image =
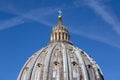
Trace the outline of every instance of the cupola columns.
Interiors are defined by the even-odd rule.
[[[55,41],[60,42],[64,42],[62,41],[66,42],[69,42],[70,36],[68,32],[68,29],[65,27],[64,26],[62,23],[62,14],[61,16],[62,12],[63,11],[58,11],[59,15],[58,16],[58,22],[57,26],[54,27],[52,32],[51,35],[51,42],[57,42]]]

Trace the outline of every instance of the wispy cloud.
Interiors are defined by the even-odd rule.
[[[52,7],[49,7],[45,8],[41,8],[35,9],[25,13],[21,12],[18,12],[20,11],[13,9],[15,8],[11,9],[11,8],[6,10],[5,8],[5,12],[17,15],[17,17],[14,17],[14,18],[3,21],[0,22],[0,30],[6,29],[10,27],[14,27],[15,26],[23,23],[27,21],[27,19],[35,21],[48,26],[52,26],[53,24],[43,18],[46,16],[54,13],[57,11],[57,8],[55,8],[53,9]],[[4,9],[1,10],[4,11]]]
[[[9,8],[5,7],[6,8],[2,8],[0,9],[1,11],[5,11],[5,12],[17,15],[17,17],[0,22],[0,30],[6,29],[10,27],[13,27],[17,25],[22,24],[27,21],[27,19],[35,21],[48,26],[53,26],[53,23],[51,23],[45,19],[43,18],[49,15],[54,14],[56,11],[57,13],[58,8],[52,7],[40,8],[31,10],[27,12],[21,12],[16,9],[13,7]],[[83,0],[86,1],[87,5],[88,6],[100,16],[101,16],[102,19],[111,26],[111,30],[112,28],[116,33],[120,35],[120,26],[119,21],[115,15],[116,14],[111,14],[111,12],[107,10],[108,8],[107,6],[96,0]],[[111,41],[109,37],[105,37],[100,35],[99,36],[96,34],[95,33],[91,34],[86,33],[82,31],[75,30],[75,28],[71,30],[71,32],[78,35],[87,37],[91,39],[105,43],[110,45],[115,46],[119,48],[120,48],[120,42],[118,41]],[[74,3],[74,5],[77,5],[78,8],[80,3],[81,6],[81,3],[77,0],[78,2]],[[66,7],[69,7],[67,6],[63,7],[67,9]]]
[[[109,36],[105,36],[97,35],[94,33],[90,33],[82,31],[78,30],[80,29],[75,29],[71,27],[70,30],[70,32],[79,36],[81,36],[89,38],[89,39],[101,42],[115,47],[120,48],[120,40],[116,35],[112,34]]]
[[[29,11],[24,10],[26,11],[23,10],[25,9],[21,10],[17,9],[18,8],[14,6],[16,5],[8,4],[8,6],[6,5],[0,5],[0,11],[1,11],[12,14],[18,17],[12,17],[14,18],[10,19],[0,22],[0,30],[6,29],[10,27],[14,27],[15,26],[23,23],[24,21],[24,23],[28,21],[26,20],[30,20],[35,21],[39,23],[43,24],[47,26],[51,26],[50,27],[54,25],[55,24],[51,22],[46,20],[45,17],[49,15],[50,17],[50,15],[55,13],[60,9],[58,8],[62,9],[60,8],[64,9],[68,9],[69,7],[64,5],[51,7],[44,7],[36,8],[35,10],[35,8],[31,10],[29,8]]]
[[[2,21],[0,23],[0,30],[6,29],[17,25],[25,23],[24,22],[24,21],[22,17],[16,17],[8,20]]]
[[[117,17],[113,12],[112,14],[112,10],[108,7],[110,6],[105,5],[102,1],[103,0],[84,0],[84,6],[87,6],[91,9],[99,16],[108,24],[110,28],[107,30],[105,31],[110,34],[108,35],[104,35],[103,36],[104,32],[100,34],[96,34],[95,32],[87,32],[87,33],[83,31],[80,29],[70,29],[71,31],[71,33],[77,34],[77,35],[86,37],[91,39],[94,40],[105,43],[112,46],[119,48],[120,48],[120,44],[119,39],[120,41],[119,37],[120,33],[120,23]],[[76,7],[80,7],[81,3],[79,0],[76,0],[74,3],[74,4]],[[114,32],[112,33],[108,30],[113,30]],[[98,26],[93,26],[96,27]]]
[[[88,6],[92,9],[99,15],[100,15],[103,20],[109,24],[116,33],[120,35],[120,22],[117,18],[115,14],[111,14],[111,12],[107,9],[109,9],[108,6],[105,5],[101,2],[103,1],[93,0],[84,0],[86,1]]]

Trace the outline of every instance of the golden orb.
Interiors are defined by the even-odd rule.
[[[59,15],[58,18],[61,19],[62,17],[63,16]]]

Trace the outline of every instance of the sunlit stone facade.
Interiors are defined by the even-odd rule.
[[[25,64],[22,69],[18,77],[18,80],[104,80],[103,75],[101,70],[94,60],[85,52],[77,47],[74,46],[70,41],[70,36],[68,30],[64,25],[63,27],[62,21],[62,17],[60,14],[58,17],[58,25],[54,27],[52,32],[51,35],[51,40],[49,44],[45,47],[41,49],[32,55]]]

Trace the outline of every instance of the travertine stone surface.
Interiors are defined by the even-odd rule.
[[[33,54],[28,60],[23,67],[19,75],[18,80],[104,80],[103,75],[101,70],[94,60],[86,53],[82,50],[76,47],[70,42],[70,37],[67,28],[64,27],[62,23],[62,16],[59,16],[58,19],[58,25],[54,27],[52,32],[51,35],[51,40],[49,44],[47,46]]]

